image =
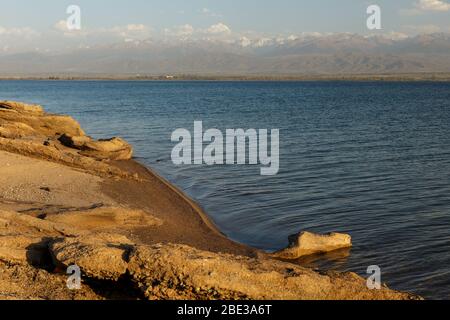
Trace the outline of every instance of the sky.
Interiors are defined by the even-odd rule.
[[[110,42],[137,40],[166,37],[184,39],[195,37],[199,38],[236,39],[275,37],[292,37],[304,33],[331,33],[346,32],[364,34],[400,34],[411,35],[438,32],[450,32],[450,0],[315,0],[279,0],[275,1],[263,0],[129,0],[42,0],[38,1],[28,0],[0,0],[0,51],[17,50],[41,49],[45,47],[50,49],[77,44],[92,45]],[[367,7],[373,4],[380,5],[382,16],[382,30],[369,31],[366,26]],[[69,5],[78,5],[81,10],[81,30],[69,32],[66,28],[66,21],[68,17],[66,10]]]

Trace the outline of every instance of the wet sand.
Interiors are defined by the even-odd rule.
[[[144,226],[135,230],[134,238],[145,244],[161,243],[179,243],[189,245],[202,250],[244,255],[253,257],[263,253],[248,246],[234,242],[221,233],[201,207],[176,187],[154,172],[134,160],[127,161],[117,161],[112,164],[132,174],[137,173],[143,181],[124,180],[118,181],[109,179],[102,183],[102,191],[117,202],[130,207],[144,210],[165,221],[164,225],[156,230],[148,228]]]

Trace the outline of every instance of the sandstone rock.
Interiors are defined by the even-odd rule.
[[[147,226],[158,226],[162,225],[163,221],[141,210],[134,210],[126,208],[114,207],[101,207],[90,210],[82,211],[74,211],[53,215],[47,215],[46,220],[55,222],[88,230],[120,229]]]
[[[15,264],[22,265],[48,266],[50,264],[47,245],[50,238],[63,235],[72,236],[84,234],[83,232],[71,227],[52,222],[44,221],[40,219],[20,213],[0,210],[0,261],[11,265]]]
[[[9,225],[9,221],[6,219],[0,218],[0,228],[7,228]]]
[[[37,114],[41,114],[43,113],[43,109],[41,106],[32,104],[28,104],[19,102],[11,101],[1,101],[0,104],[0,109],[5,109],[22,112],[28,112]]]
[[[56,136],[65,133],[77,136],[85,134],[78,123],[71,116],[45,114],[44,112],[31,111],[27,111],[29,107],[24,106],[23,108],[15,107],[14,109],[10,108],[0,108],[0,118],[7,121],[23,123],[31,127],[39,134],[47,136]],[[21,105],[17,103],[17,106]]]
[[[44,263],[47,247],[44,238],[40,237],[17,235],[11,235],[7,236],[0,236],[0,260],[11,265],[13,264],[28,265],[40,265]]]
[[[15,153],[26,156],[36,157],[42,159],[56,162],[73,167],[80,168],[100,176],[115,176],[127,178],[130,178],[131,176],[118,168],[90,157],[77,154],[66,150],[62,150],[54,146],[46,146],[40,141],[7,139],[0,137],[0,149],[8,152]]]
[[[0,224],[0,237],[5,236],[13,236],[19,234],[28,237],[34,238],[38,237],[40,238],[47,237],[45,238],[62,236],[73,237],[83,235],[87,233],[87,231],[79,229],[75,227],[55,222],[42,220],[28,215],[15,212],[5,211],[0,210],[0,220],[5,221]]]
[[[348,248],[352,246],[351,236],[346,234],[334,233],[323,235],[316,234],[308,232],[301,232],[301,233],[289,236],[289,244],[288,248],[279,251],[272,254],[273,257],[285,259],[296,259],[308,255],[324,253],[344,248]]]
[[[14,139],[21,138],[29,136],[36,135],[36,133],[33,128],[23,123],[17,122],[8,122],[2,121],[0,118],[0,137],[8,138],[10,139]]]
[[[131,159],[134,150],[127,142],[120,138],[114,138],[96,141],[85,135],[78,122],[69,116],[48,114],[39,106],[10,101],[0,102],[0,150],[16,153],[27,156],[37,157],[84,169],[100,175],[116,175],[122,177],[129,177],[126,173],[104,160],[126,160]]]
[[[225,254],[219,254],[198,250],[187,246],[167,244],[169,245],[139,246],[134,248],[130,253],[128,267],[129,274],[148,299],[240,299],[263,300],[292,300],[367,299],[417,299],[415,296],[390,290],[384,287],[380,290],[368,290],[366,280],[352,273],[339,273],[321,274],[295,265],[269,259],[253,259]]]
[[[80,290],[69,290],[66,284],[67,274],[56,274],[50,273],[45,270],[26,265],[13,264],[15,265],[4,264],[0,262],[0,300],[95,300],[99,300],[103,299],[102,294],[96,292],[88,286],[83,284]]]
[[[54,221],[43,220],[19,213],[0,211],[0,284],[7,289],[0,290],[0,300],[2,293],[6,292],[20,296],[39,297],[31,294],[32,290],[39,290],[42,297],[51,298],[57,296],[47,290],[61,279],[66,279],[66,275],[53,275],[43,272],[34,275],[42,278],[37,279],[24,277],[31,274],[30,266],[35,265],[41,267],[45,264],[56,266],[56,270],[65,270],[69,266],[75,264],[81,268],[83,279],[94,279],[119,281],[130,289],[137,287],[147,299],[289,299],[417,299],[416,296],[397,292],[384,287],[380,290],[368,290],[365,279],[351,273],[330,273],[322,274],[288,263],[261,257],[257,259],[226,254],[215,253],[199,250],[185,245],[163,244],[148,246],[135,244],[127,238],[114,232],[107,233],[97,231],[93,221],[79,225],[76,230],[72,225],[85,219],[96,219],[100,226],[110,227],[111,208],[103,208],[86,212],[77,220],[75,213]],[[128,215],[117,208],[113,218],[125,225],[140,223],[144,213],[137,211]],[[64,284],[58,291],[61,297],[68,298]],[[52,282],[43,285],[40,280]],[[72,227],[74,232],[68,232]],[[13,270],[12,266],[19,268]]]
[[[133,150],[131,146],[127,142],[122,139],[117,137],[114,137],[110,139],[102,139],[97,141],[93,141],[86,144],[86,149],[84,153],[90,156],[102,159],[104,158],[114,160],[127,160],[131,159],[133,154]]]
[[[88,136],[71,136],[67,134],[63,134],[59,139],[60,142],[64,145],[68,147],[77,149],[82,150],[86,144],[92,141],[92,140],[93,139]]]
[[[123,236],[103,233],[91,234],[75,238],[65,238],[52,242],[49,247],[55,263],[65,269],[69,266],[75,264],[79,266],[85,276],[97,279],[117,281],[127,270],[127,255],[132,242]]]
[[[127,160],[131,159],[133,153],[133,149],[127,142],[120,138],[115,137],[110,139],[101,140],[95,141],[89,137],[83,136],[72,136],[65,134],[58,139],[62,144],[68,147],[75,148],[84,152],[82,154],[96,158],[100,159],[121,160]]]

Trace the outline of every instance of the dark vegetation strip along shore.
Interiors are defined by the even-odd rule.
[[[253,75],[195,74],[153,75],[147,75],[125,74],[118,75],[100,74],[60,74],[38,75],[0,75],[0,80],[89,80],[112,81],[116,80],[153,81],[390,81],[394,82],[409,81],[431,81],[446,82],[450,81],[450,73],[409,73],[405,74],[344,74],[336,75],[332,74],[304,75],[300,74],[274,75],[257,74]]]

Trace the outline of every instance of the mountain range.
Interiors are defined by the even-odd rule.
[[[345,33],[314,36],[293,37],[288,39],[260,39],[256,40],[242,39],[230,42],[214,40],[204,40],[166,41],[158,40],[130,41],[108,45],[86,47],[59,52],[44,52],[34,51],[11,54],[0,53],[0,75],[77,74],[150,75],[169,75],[188,74],[197,75],[303,75],[376,74],[431,73],[450,72],[450,34],[444,33],[429,34],[410,37],[367,36]]]

